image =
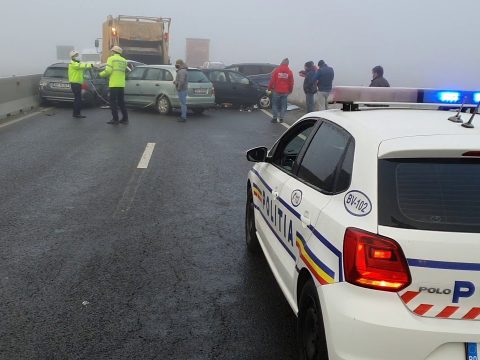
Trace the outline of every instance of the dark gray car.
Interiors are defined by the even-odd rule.
[[[50,102],[73,102],[74,97],[68,79],[68,63],[57,63],[51,65],[47,68],[40,81],[39,86],[39,90],[40,102],[43,104]],[[92,105],[98,104],[102,102],[101,97],[108,100],[108,88],[106,79],[100,78],[98,70],[91,68],[93,69],[86,69],[84,75],[84,82],[82,85],[82,101],[87,104]]]

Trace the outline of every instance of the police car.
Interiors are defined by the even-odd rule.
[[[307,114],[290,127],[271,149],[260,147],[247,151],[248,160],[256,163],[248,174],[246,217],[246,243],[249,251],[262,250],[283,293],[298,318],[297,329],[300,358],[340,360],[476,360],[480,351],[480,115],[443,111],[437,108],[473,107],[480,102],[480,93],[391,88],[385,89],[339,87],[334,90],[334,102],[343,103],[343,109]],[[435,105],[435,109],[401,108],[411,104]]]

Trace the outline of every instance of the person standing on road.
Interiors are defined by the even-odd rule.
[[[188,67],[183,60],[179,59],[176,62],[175,66],[177,70],[176,77],[174,82],[178,95],[180,103],[181,109],[181,115],[177,121],[181,122],[185,122],[187,118],[187,104],[188,82],[188,70],[187,72]]]
[[[315,94],[317,93],[316,78],[315,80],[316,74],[316,67],[313,61],[310,61],[304,64],[304,71],[300,71],[302,77],[303,74],[304,80],[303,89],[304,89],[306,100],[307,113],[315,111]]]
[[[317,72],[316,77],[318,92],[318,107],[319,111],[328,109],[328,98],[330,93],[332,89],[334,77],[334,72],[333,68],[327,65],[324,60],[320,60],[318,63],[319,68]]]
[[[279,118],[278,122],[282,123],[284,119],[287,110],[288,96],[293,92],[294,81],[293,74],[289,66],[289,59],[285,58],[281,63],[281,65],[273,71],[271,80],[269,84],[268,90],[273,92],[272,99],[272,108],[273,116],[271,122],[276,123],[278,118]]]
[[[71,61],[68,66],[68,76],[72,92],[74,96],[73,107],[73,118],[85,118],[85,116],[81,115],[82,101],[81,88],[84,82],[84,72],[87,68],[91,68],[93,66],[91,64],[81,63],[79,59],[79,55],[78,51],[72,50],[70,54]]]
[[[121,56],[123,50],[118,46],[113,46],[111,50],[112,54],[108,59],[106,67],[99,75],[102,77],[109,77],[110,105],[113,119],[106,123],[109,124],[120,124],[118,123],[128,124],[128,115],[125,104],[124,97],[124,91],[126,79],[127,65],[126,59]],[[122,118],[119,122],[118,111],[119,107],[122,114]]]
[[[383,77],[384,75],[384,70],[382,66],[378,65],[379,66],[375,66],[372,70],[372,74],[373,78],[370,83],[369,87],[390,87],[390,85],[388,81]]]

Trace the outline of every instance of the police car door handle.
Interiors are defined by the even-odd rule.
[[[302,223],[304,226],[305,227],[311,226],[311,222],[310,218],[306,217],[308,216],[301,215],[301,219]]]
[[[279,193],[276,191],[272,191],[272,195],[273,199],[277,199],[279,197]]]

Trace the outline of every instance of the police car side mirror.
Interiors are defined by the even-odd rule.
[[[247,158],[248,161],[253,162],[265,162],[267,157],[267,153],[268,151],[267,147],[259,147],[248,150],[246,154]]]

